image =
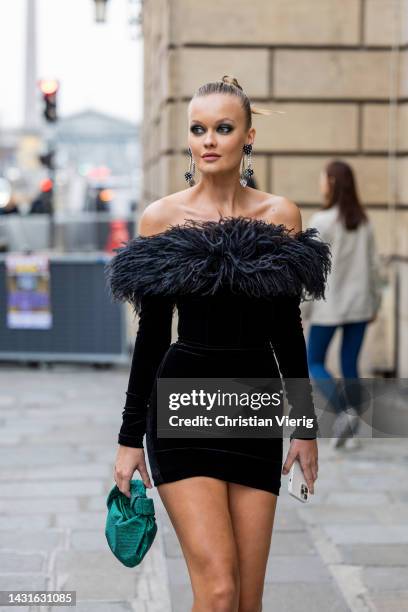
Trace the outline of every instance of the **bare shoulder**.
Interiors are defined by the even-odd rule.
[[[159,199],[147,205],[144,209],[139,219],[138,230],[139,235],[144,236],[152,235],[160,233],[166,230],[173,224],[177,222],[178,214],[177,215],[178,209],[177,205],[178,199],[173,196],[178,194],[173,194]]]
[[[270,198],[268,202],[270,206],[270,222],[276,224],[283,224],[290,230],[294,232],[302,231],[302,219],[300,209],[296,203],[284,196],[281,196],[269,194]]]

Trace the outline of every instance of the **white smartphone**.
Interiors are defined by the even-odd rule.
[[[289,472],[288,489],[289,493],[294,497],[300,501],[304,503],[310,502],[310,494],[309,489],[306,483],[302,469],[298,460],[295,460]]]

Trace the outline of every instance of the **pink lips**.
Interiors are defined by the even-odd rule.
[[[220,158],[220,156],[216,154],[207,154],[203,156],[203,160],[204,159],[208,161],[215,161],[215,160]]]

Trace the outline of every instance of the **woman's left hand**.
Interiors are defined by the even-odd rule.
[[[305,440],[293,438],[291,442],[284,465],[282,469],[282,474],[287,475],[294,461],[298,459],[301,467],[308,487],[311,494],[314,494],[314,483],[318,476],[318,448],[316,439]]]

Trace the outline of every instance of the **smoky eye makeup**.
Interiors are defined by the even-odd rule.
[[[221,133],[229,133],[235,128],[230,124],[226,123],[222,123],[217,127],[217,131]],[[190,131],[195,134],[199,134],[204,132],[205,130],[202,125],[197,124],[193,124],[190,128]]]
[[[190,131],[193,133],[198,134],[196,133],[201,133],[203,130],[202,126],[201,126],[197,124],[192,124],[194,125],[190,126]]]
[[[222,131],[224,133],[228,133],[232,131],[234,129],[232,125],[227,123],[223,123],[225,124],[220,124],[217,129],[220,131]]]

